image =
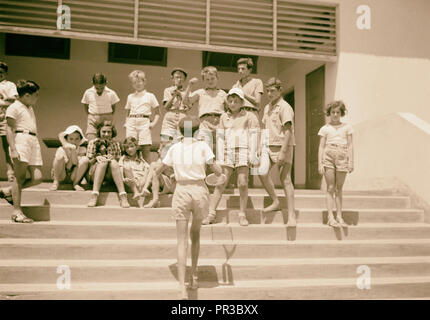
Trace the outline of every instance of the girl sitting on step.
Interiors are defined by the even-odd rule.
[[[116,136],[116,130],[111,121],[103,121],[97,125],[97,137],[89,142],[86,155],[89,160],[90,165],[89,174],[90,178],[93,182],[93,189],[90,201],[87,205],[89,207],[96,207],[100,189],[102,184],[105,179],[113,180],[119,193],[121,207],[126,208],[130,207],[125,190],[124,183],[118,162],[121,155],[121,150],[120,143],[112,139]],[[101,140],[105,141],[107,145],[105,152],[98,150],[103,144]]]
[[[141,152],[137,150],[139,149],[138,142],[134,137],[129,137],[124,140],[122,147],[123,147],[124,155],[120,158],[119,162],[120,170],[121,170],[125,185],[129,187],[133,192],[133,199],[137,200],[142,196],[148,195],[143,193],[143,189],[146,183],[149,174],[149,170],[150,166],[144,159]]]
[[[326,114],[331,120],[319,130],[318,134],[321,138],[320,139],[318,158],[318,165],[319,173],[324,176],[327,184],[326,199],[328,214],[328,225],[332,227],[345,227],[347,226],[342,217],[342,190],[347,173],[351,173],[354,169],[353,160],[353,145],[352,136],[353,130],[351,125],[341,122],[340,118],[344,116],[346,112],[346,107],[342,101],[335,101],[327,105]],[[336,206],[337,215],[335,220],[333,213],[334,202]]]

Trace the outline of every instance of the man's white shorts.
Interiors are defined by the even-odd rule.
[[[23,133],[17,133],[15,136],[15,146],[20,158],[19,160],[26,163],[31,166],[42,166],[43,164],[40,145],[37,137],[29,134]]]

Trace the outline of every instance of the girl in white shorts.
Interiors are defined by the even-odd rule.
[[[353,130],[351,125],[343,123],[339,120],[346,114],[345,104],[341,101],[335,101],[327,105],[326,111],[326,115],[330,117],[330,122],[323,126],[318,133],[320,140],[318,158],[318,165],[319,173],[324,176],[327,184],[326,199],[328,214],[328,225],[332,227],[346,227],[347,225],[343,219],[342,214],[342,189],[346,178],[346,174],[352,172],[354,167],[353,162],[353,147],[352,136]],[[336,206],[337,216],[335,220],[333,212],[334,201]]]

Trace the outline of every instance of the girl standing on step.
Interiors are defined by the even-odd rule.
[[[111,121],[103,121],[97,125],[97,138],[90,141],[87,150],[87,157],[91,166],[89,170],[89,174],[90,178],[93,182],[93,189],[90,201],[87,205],[89,207],[94,207],[96,206],[101,186],[105,178],[112,179],[116,186],[119,193],[121,207],[126,208],[130,207],[125,190],[123,179],[118,162],[121,155],[121,150],[120,143],[112,139],[116,136],[116,130]],[[105,142],[107,146],[105,152],[99,151],[97,146],[101,141]]]
[[[327,105],[326,114],[330,118],[330,122],[323,126],[318,133],[320,140],[318,158],[318,165],[319,173],[324,176],[327,184],[326,199],[328,214],[328,225],[332,227],[345,227],[347,226],[342,217],[342,190],[347,172],[351,173],[354,169],[353,160],[353,143],[352,136],[353,130],[351,125],[341,122],[340,118],[344,116],[346,112],[346,107],[342,101],[335,101]],[[333,213],[333,208],[335,202],[337,214],[335,219]]]

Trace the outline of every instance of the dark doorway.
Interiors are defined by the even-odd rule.
[[[291,91],[290,91],[284,95],[284,99],[292,108],[295,113],[295,102],[294,93],[294,89]],[[295,160],[295,154],[294,152],[293,158],[293,162],[291,170],[291,177],[293,185],[295,184],[294,176],[295,166],[294,164]]]
[[[325,98],[325,66],[323,66],[306,75],[306,188],[311,189],[320,189],[322,178],[318,171],[318,154],[319,142],[318,131],[325,123],[325,116],[323,110]]]

